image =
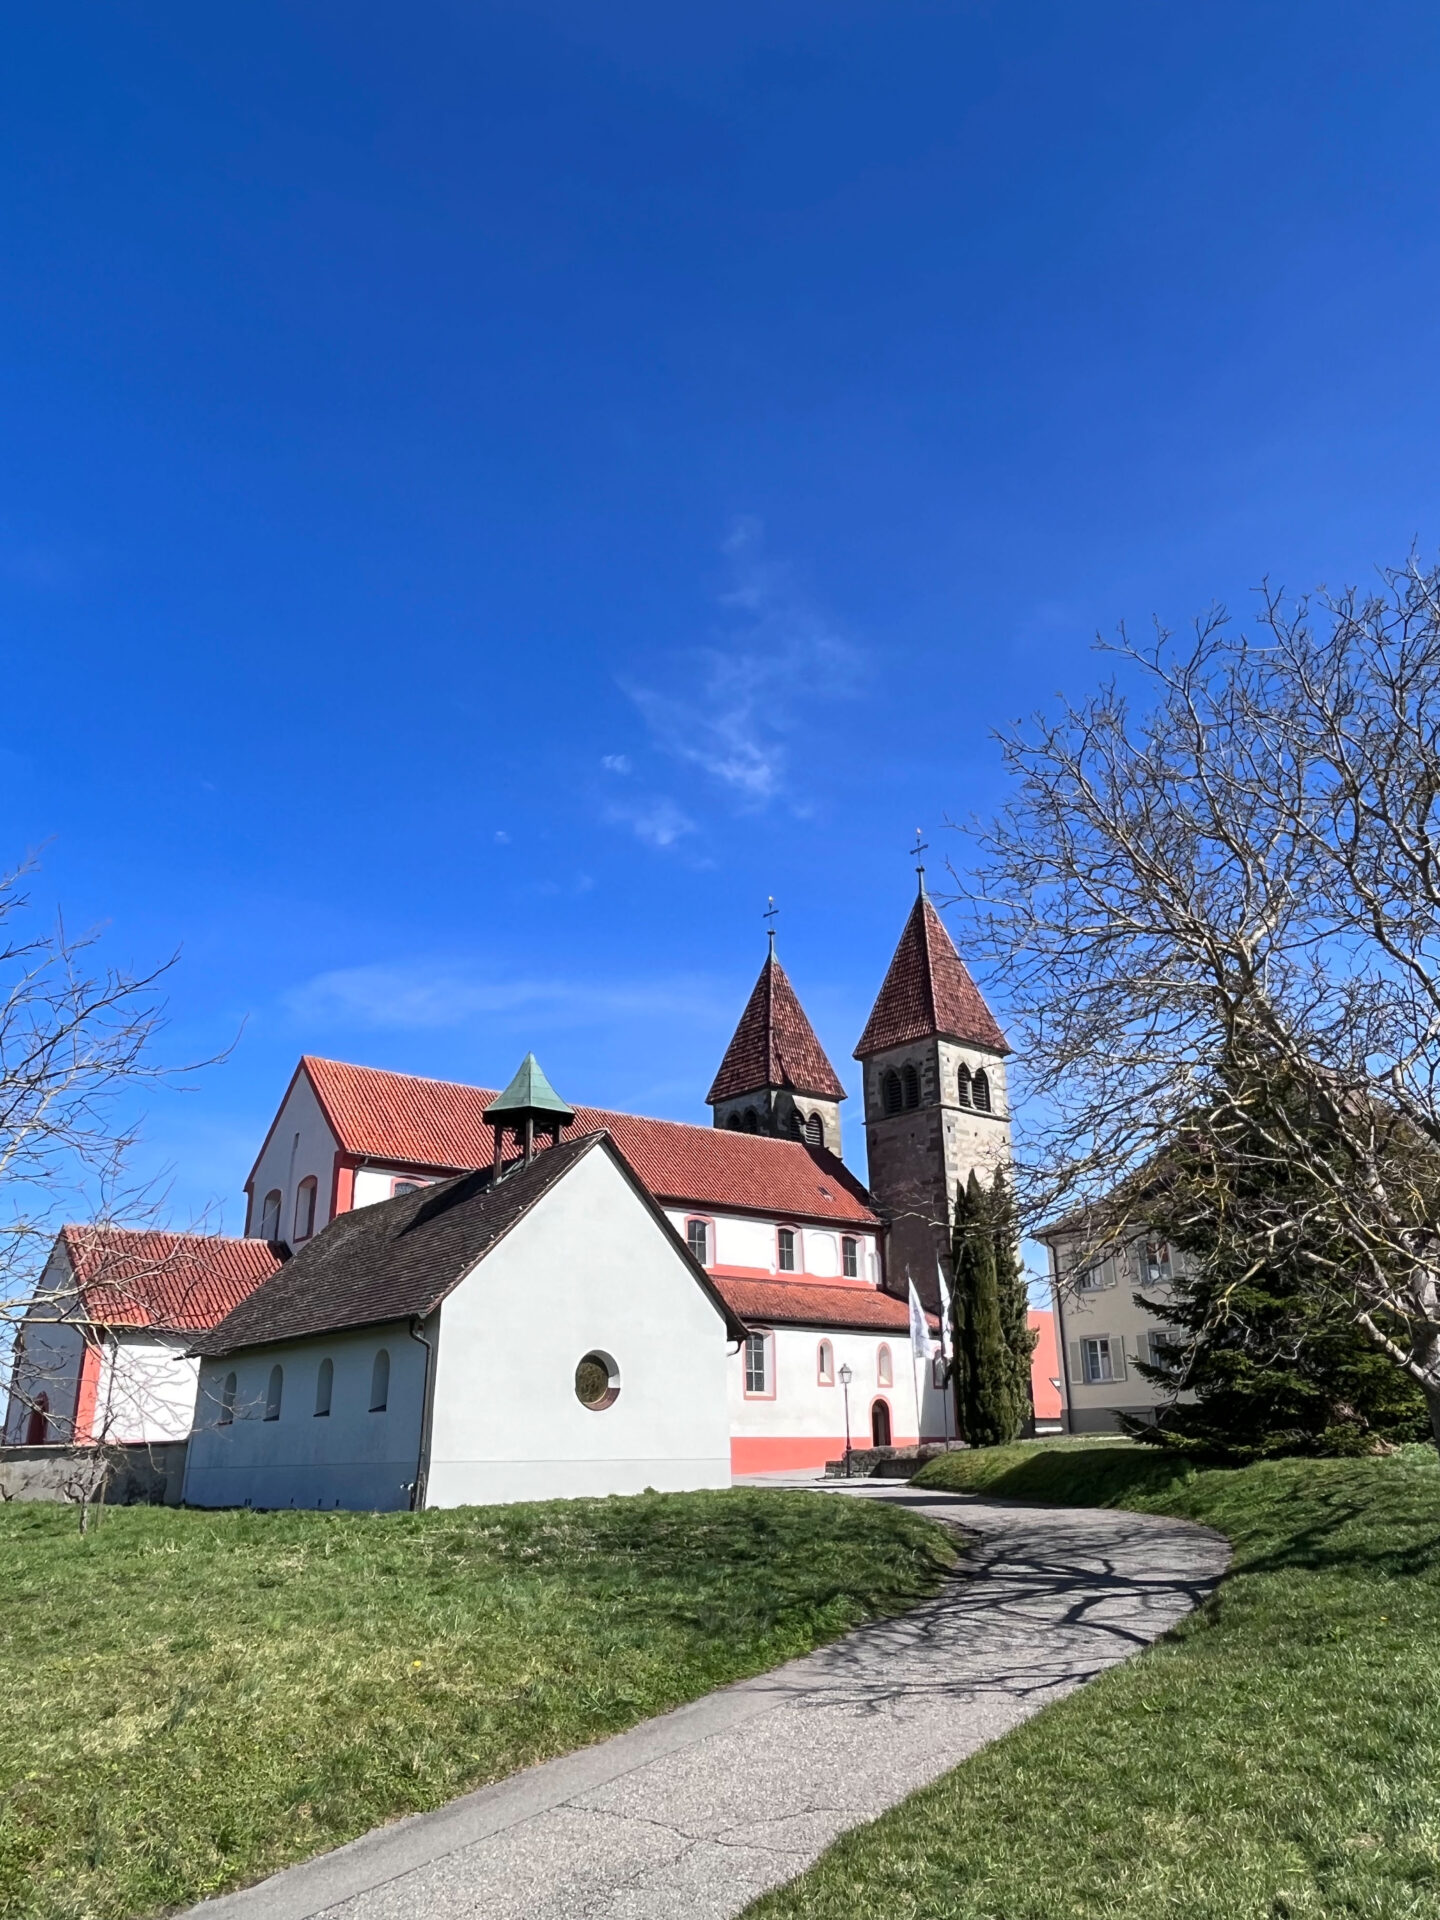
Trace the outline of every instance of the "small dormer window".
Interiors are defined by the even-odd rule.
[[[987,1112],[991,1110],[991,1096],[988,1076],[984,1069],[980,1069],[974,1074],[971,1085],[973,1104],[977,1110]]]

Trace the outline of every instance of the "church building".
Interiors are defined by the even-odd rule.
[[[957,1191],[975,1168],[986,1181],[1010,1156],[1004,1038],[923,888],[923,880],[858,1046],[870,1182],[864,1185],[843,1160],[842,1086],[774,950],[774,939],[707,1095],[710,1127],[563,1104],[531,1055],[504,1092],[305,1055],[299,1062],[246,1181],[246,1240],[214,1243],[266,1249],[250,1289],[192,1334],[187,1367],[200,1370],[186,1497],[199,1504],[395,1505],[541,1497],[549,1493],[723,1483],[728,1475],[816,1469],[846,1450],[953,1438],[953,1413],[939,1360],[914,1351],[908,1301],[913,1282],[934,1334]]]

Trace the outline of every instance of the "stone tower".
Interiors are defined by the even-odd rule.
[[[925,892],[922,874],[917,898],[855,1053],[863,1071],[869,1190],[887,1226],[886,1287],[903,1295],[911,1276],[926,1308],[938,1309],[937,1258],[949,1279],[951,1230],[957,1189],[974,1169],[987,1185],[996,1167],[1010,1162],[1010,1124],[1004,1065],[1009,1046]]]
[[[716,1126],[803,1141],[841,1155],[840,1102],[847,1096],[774,953],[773,936],[769,953],[707,1096]]]

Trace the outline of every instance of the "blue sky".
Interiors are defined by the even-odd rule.
[[[167,1047],[178,1058],[240,1042],[189,1096],[152,1102],[149,1162],[174,1164],[177,1216],[223,1198],[232,1228],[252,1150],[301,1050],[493,1083],[532,1045],[569,1098],[692,1119],[763,955],[762,908],[777,896],[782,957],[842,1074],[911,899],[906,842],[1000,798],[992,728],[1097,677],[1093,633],[1245,601],[1260,579],[1338,585],[1440,540],[1439,14],[1422,4],[974,5],[917,0],[711,6],[522,4],[53,5],[13,13],[0,80],[0,605],[8,691],[0,761],[9,854],[46,843],[36,895],[140,965],[180,946]]]

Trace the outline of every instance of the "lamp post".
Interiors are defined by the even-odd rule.
[[[848,1389],[854,1374],[848,1363],[842,1363],[838,1373],[844,1394],[845,1428],[844,1474],[847,1479],[851,1476],[851,1450],[850,1421],[848,1403]]]

